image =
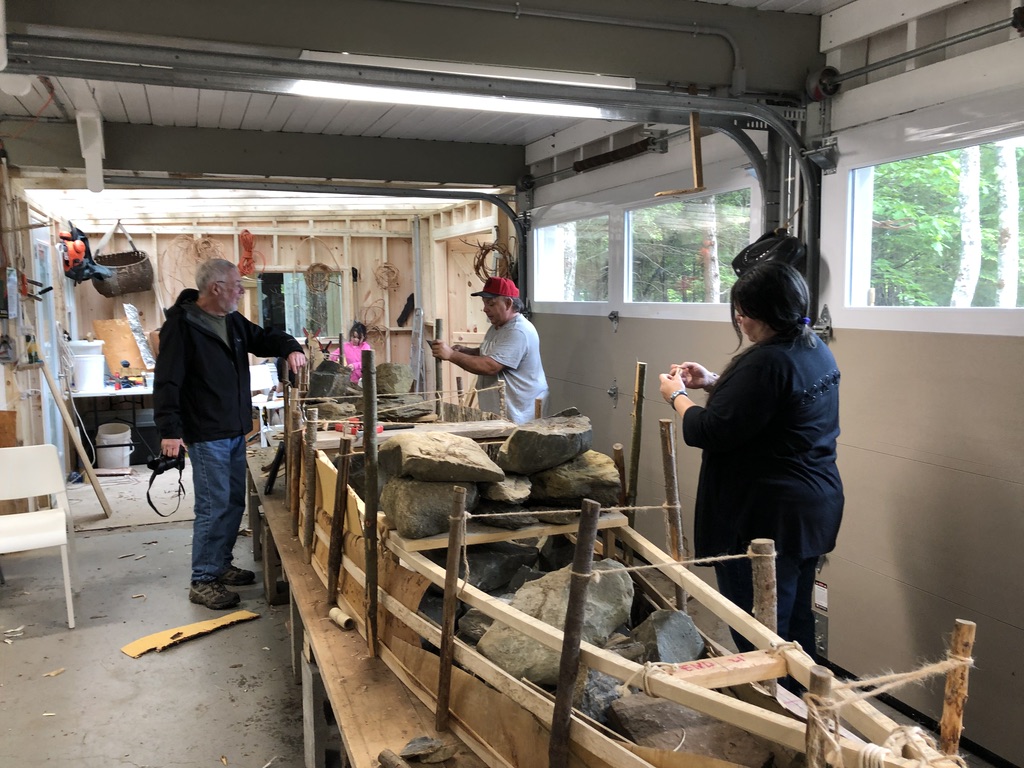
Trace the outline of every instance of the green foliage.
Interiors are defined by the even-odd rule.
[[[750,209],[750,190],[744,189],[724,194],[676,200],[665,204],[635,210],[629,213],[629,241],[631,248],[632,301],[640,302],[704,303],[706,293],[706,260],[717,258],[721,280],[718,294],[714,299],[715,303],[727,300],[729,290],[736,277],[730,267],[733,256],[749,243]]]
[[[880,306],[949,306],[961,259],[961,227],[959,203],[960,149],[875,166],[873,183],[873,228],[871,242],[871,283],[874,293],[874,304]],[[996,302],[999,231],[998,191],[994,172],[996,152],[995,144],[981,145],[980,221],[982,232],[982,267],[972,306],[994,306]],[[1024,183],[1024,150],[1017,149],[1018,184]],[[1018,289],[1018,307],[1024,294],[1023,283]]]

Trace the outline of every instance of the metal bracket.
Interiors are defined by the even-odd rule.
[[[837,137],[833,136],[827,136],[814,142],[812,148],[804,150],[801,154],[819,167],[824,175],[830,175],[835,173],[839,155]]]
[[[828,345],[834,338],[831,316],[827,305],[824,305],[817,322],[811,327],[815,334],[820,338]]]
[[[617,332],[619,321],[619,311],[613,311],[609,313],[608,318],[611,321],[613,329],[613,332]]]
[[[617,408],[617,404],[618,400],[619,392],[617,385],[617,380],[613,380],[611,387],[607,391],[608,396],[613,400],[613,408]]]
[[[668,152],[668,145],[669,131],[662,129],[657,129],[645,128],[640,133],[641,137],[652,139],[652,145],[649,152],[664,154]]]

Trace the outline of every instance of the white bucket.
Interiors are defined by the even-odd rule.
[[[67,342],[69,347],[75,356],[94,355],[102,355],[102,348],[104,344],[104,340],[89,341],[83,340]]]
[[[74,390],[80,392],[100,392],[104,390],[105,374],[105,357],[100,353],[99,355],[82,355],[74,357]]]
[[[130,466],[131,440],[131,430],[129,425],[117,423],[106,423],[98,427],[96,438],[96,444],[97,466],[101,468],[125,468]],[[102,447],[108,445],[112,447]]]

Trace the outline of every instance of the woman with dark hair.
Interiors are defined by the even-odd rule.
[[[367,328],[363,323],[356,321],[350,328],[347,341],[343,341],[341,348],[331,352],[330,359],[337,362],[341,362],[352,369],[351,382],[358,382],[362,376],[362,352],[373,348],[366,340],[367,336]]]
[[[669,373],[660,375],[660,392],[681,417],[684,442],[703,451],[695,508],[695,547],[698,558],[745,553],[752,538],[768,538],[775,541],[778,594],[778,633],[814,655],[814,622],[811,601],[818,558],[835,547],[845,499],[836,463],[836,440],[839,433],[839,371],[832,353],[810,329],[808,288],[799,272],[784,263],[763,262],[744,272],[731,290],[731,320],[741,345],[745,335],[752,345],[733,358],[720,377],[694,361],[671,365]],[[715,564],[720,592],[743,609],[751,612],[753,600],[750,559],[741,559]],[[686,388],[702,388],[710,393],[704,408],[693,403]],[[750,643],[733,633],[740,650],[751,650]]]

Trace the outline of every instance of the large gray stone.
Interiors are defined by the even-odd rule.
[[[481,499],[473,513],[479,523],[493,527],[511,530],[517,530],[537,523],[538,519],[531,510],[523,506],[514,504],[507,504]]]
[[[415,393],[407,393],[408,394],[381,395],[378,400],[378,420],[384,422],[410,422],[419,420],[435,412],[435,405],[433,401],[424,398],[423,394]]]
[[[618,505],[620,489],[619,474],[612,458],[595,451],[587,451],[581,455],[556,467],[531,475],[531,500],[542,503],[557,503],[574,507],[578,506],[583,498],[590,498],[605,507]]]
[[[681,663],[696,660],[702,656],[705,648],[704,643],[691,617],[679,611],[671,610],[656,610],[632,631],[631,637],[645,646],[647,662]]]
[[[614,730],[639,745],[664,750],[675,750],[725,760],[737,765],[755,768],[770,765],[780,768],[789,768],[803,763],[797,753],[709,716],[666,699],[654,698],[638,693],[615,700],[607,709],[608,725]]]
[[[504,479],[504,473],[473,440],[467,437],[441,432],[420,433],[402,432],[382,442],[379,451],[380,469],[391,477],[409,477],[419,480],[434,482],[496,482]]]
[[[558,676],[559,654],[506,625],[496,622],[485,632],[478,645],[479,652],[516,678],[525,678],[542,685],[556,685]],[[594,562],[594,570],[601,573],[601,579],[589,581],[581,639],[601,647],[614,630],[628,619],[633,596],[633,584],[622,565],[610,560]],[[527,583],[515,593],[511,606],[558,629],[564,628],[571,568],[566,568]]]
[[[448,532],[454,498],[454,486],[460,486],[466,489],[466,509],[472,509],[477,500],[477,491],[474,483],[427,482],[401,477],[389,479],[385,484],[380,499],[382,510],[392,522],[400,535],[408,539],[417,539]]]
[[[499,449],[497,464],[508,473],[529,475],[567,462],[589,449],[592,443],[592,428],[590,420],[584,416],[554,417],[531,421],[516,428]]]
[[[409,365],[394,363],[381,363],[376,366],[376,386],[378,395],[406,394],[410,392],[413,381],[412,369]]]
[[[498,482],[487,483],[480,488],[482,497],[493,501],[517,504],[525,502],[530,496],[532,484],[528,477],[517,475],[505,474],[504,479]]]

